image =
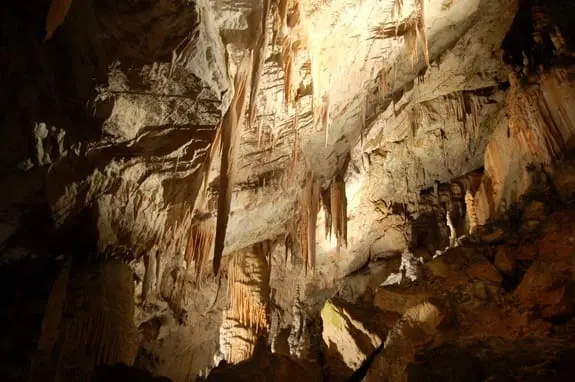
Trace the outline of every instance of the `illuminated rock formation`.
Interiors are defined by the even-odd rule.
[[[243,251],[234,255],[230,261],[228,269],[228,294],[230,301],[230,308],[223,312],[223,320],[220,330],[220,352],[229,363],[237,363],[249,359],[253,354],[258,340],[267,335],[269,329],[268,310],[269,288],[269,267],[264,253],[258,250],[252,251]]]

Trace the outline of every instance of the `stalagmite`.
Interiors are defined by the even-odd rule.
[[[232,315],[231,311],[223,311],[223,317],[222,324],[220,328],[219,339],[219,358],[231,364],[236,364],[251,358],[255,349],[255,344],[258,338],[253,329],[244,326]]]
[[[451,209],[446,210],[446,224],[448,227],[450,231],[449,242],[449,246],[450,248],[455,246],[457,238],[455,224],[454,226],[452,215],[453,213]]]
[[[298,358],[305,358],[310,345],[309,333],[307,331],[307,323],[306,316],[303,304],[300,298],[300,290],[299,285],[296,288],[296,298],[292,309],[293,321],[291,330],[288,339],[289,350],[291,355]]]
[[[468,187],[465,194],[466,214],[467,214],[469,230],[469,234],[473,234],[478,226],[478,218],[476,212],[475,199],[470,189]]]

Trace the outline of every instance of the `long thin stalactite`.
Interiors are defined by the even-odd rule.
[[[407,17],[400,20],[384,23],[379,26],[372,29],[372,38],[379,39],[395,38],[400,36],[404,36],[404,44],[412,63],[413,67],[418,56],[418,43],[421,42],[425,61],[427,66],[430,66],[430,61],[425,21],[426,5],[426,0],[414,0],[415,11]],[[397,17],[401,16],[403,7],[403,1],[397,0],[394,5],[392,13],[392,17]]]
[[[318,182],[313,175],[309,175],[300,200],[300,209],[301,213],[300,228],[300,232],[301,254],[306,272],[308,268],[314,269],[316,261],[316,235],[317,217],[319,210],[321,196]]]
[[[347,201],[345,189],[345,182],[342,180],[335,180],[330,187],[330,205],[332,226],[337,240],[337,247],[338,251],[342,246],[347,246]]]
[[[256,114],[256,101],[257,93],[259,90],[259,85],[266,55],[266,51],[269,41],[268,33],[267,33],[270,14],[270,0],[263,0],[263,5],[262,16],[256,44],[254,50],[253,64],[252,69],[250,94],[248,112],[248,122],[250,129],[254,121]]]
[[[221,127],[221,161],[217,216],[216,229],[214,247],[213,270],[215,274],[218,274],[220,268],[230,210],[232,190],[234,182],[233,178],[235,173],[237,150],[239,143],[239,133],[245,109],[245,100],[252,67],[253,51],[245,54],[238,68],[234,81],[235,93],[230,106],[223,119]]]
[[[330,189],[326,189],[321,191],[322,207],[324,212],[325,218],[325,237],[326,241],[331,236],[332,232],[332,217],[331,208],[330,193],[331,195]]]
[[[52,0],[51,4],[46,17],[45,25],[46,33],[44,41],[47,41],[51,39],[55,30],[63,24],[71,6],[72,0]]]

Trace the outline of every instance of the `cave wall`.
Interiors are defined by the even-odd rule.
[[[319,3],[311,1],[117,1],[97,0],[73,2],[62,25],[44,42],[48,0],[4,4],[1,60],[4,91],[0,99],[0,171],[4,186],[0,200],[0,239],[3,263],[37,255],[49,257],[109,251],[120,255],[134,274],[135,323],[145,335],[136,364],[180,381],[212,365],[226,300],[226,267],[218,277],[195,269],[210,262],[212,253],[202,254],[202,264],[191,264],[185,253],[196,218],[215,226],[222,177],[216,133],[236,94],[233,83],[245,54],[253,56],[244,117],[238,131],[231,210],[225,237],[224,260],[257,243],[270,241],[270,286],[276,291],[272,324],[280,330],[292,324],[294,302],[301,297],[313,304],[341,287],[341,280],[377,260],[393,258],[409,250],[430,258],[476,228],[500,219],[554,173],[573,143],[572,70],[573,33],[568,2],[477,0],[420,3],[405,0],[402,11],[376,0]],[[347,246],[324,232],[329,215],[323,207],[314,223],[316,256],[314,268],[301,259],[302,195],[310,177],[324,193],[335,184],[345,184]],[[390,26],[413,18],[422,26],[420,37],[389,35]],[[198,200],[206,204],[198,218]]]

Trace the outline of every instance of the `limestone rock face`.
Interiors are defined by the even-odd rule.
[[[424,345],[432,340],[437,329],[444,317],[444,314],[439,307],[428,302],[425,302],[408,309],[391,330],[385,342],[382,352],[377,355],[365,378],[365,382],[378,381],[407,381],[406,367],[412,361],[417,351]]]
[[[263,358],[256,358],[231,366],[221,366],[213,370],[205,381],[224,382],[228,382],[272,381],[276,382],[287,381],[304,381],[319,382],[323,380],[321,369],[318,365],[308,361],[296,360],[287,356],[271,355]]]
[[[554,317],[568,316],[574,311],[574,303],[573,299],[574,285],[573,275],[575,271],[575,259],[573,255],[575,248],[575,244],[573,227],[569,224],[567,215],[569,212],[555,214],[556,223],[546,227],[545,232],[538,246],[538,256],[527,270],[521,282],[515,292],[523,305],[537,309],[543,317],[549,318]]]
[[[509,250],[507,250],[502,246],[498,248],[495,258],[494,264],[501,273],[509,275],[513,273],[515,269],[516,260],[515,258],[515,254]]]
[[[388,287],[382,287],[377,290],[374,297],[374,305],[381,310],[395,312],[399,314],[404,314],[408,309],[421,303],[427,300],[432,295],[427,291],[422,290],[418,292],[417,289],[411,288],[403,288],[401,287],[392,286]]]
[[[292,353],[312,357],[321,342],[320,317],[325,301],[336,295],[385,313],[384,328],[394,325],[397,318],[440,297],[449,300],[461,333],[512,337],[524,332],[547,334],[552,321],[569,319],[572,309],[572,232],[545,224],[546,219],[573,201],[575,189],[573,158],[575,126],[572,1],[466,0],[453,1],[309,0],[63,0],[4,1],[1,6],[0,101],[0,266],[113,250],[135,280],[118,287],[122,308],[131,311],[143,338],[135,364],[178,382],[192,380],[213,366],[216,349],[232,363],[255,355],[256,338],[291,333]],[[326,334],[336,344],[346,370],[356,370],[385,337],[347,307],[332,299],[326,313],[344,320],[347,329]],[[281,357],[269,362],[265,373],[302,378],[293,361]],[[407,349],[397,368],[402,370],[421,343],[413,344],[408,334],[389,349]],[[45,33],[49,4],[62,6],[58,28]],[[403,255],[398,285],[381,285]],[[115,344],[116,357],[132,364],[132,347]],[[418,327],[427,319],[403,318],[427,339],[435,331]],[[246,253],[246,249],[264,243],[270,247],[257,260]],[[55,339],[49,332],[41,343],[45,351]],[[74,359],[74,348],[65,346],[62,351]],[[394,365],[383,367],[402,380]],[[226,266],[235,257],[239,273]],[[45,326],[56,326],[57,314]],[[90,289],[90,279],[77,288]],[[92,325],[88,318],[77,325]]]
[[[563,202],[567,202],[573,199],[575,195],[575,176],[573,175],[575,172],[575,159],[572,154],[562,162],[558,167],[553,177],[553,182],[555,187],[559,193],[561,198]]]
[[[351,376],[353,372],[361,367],[363,363],[382,343],[382,338],[371,327],[369,330],[361,320],[368,321],[370,317],[357,317],[359,312],[350,305],[341,300],[335,299],[330,299],[325,304],[321,311],[321,315],[323,326],[322,337],[326,351],[328,372],[331,377],[337,379],[341,378],[345,379]]]
[[[474,248],[469,248],[459,247],[450,250],[429,262],[424,266],[433,277],[444,278],[446,283],[462,284],[474,280],[486,281],[498,284],[502,281],[501,275],[494,265],[482,254]]]
[[[408,367],[408,379],[417,381],[432,380],[467,381],[499,380],[503,381],[536,380],[569,380],[572,369],[570,358],[573,354],[573,349],[564,349],[552,340],[544,340],[522,339],[510,341],[503,341],[495,339],[473,341],[466,343],[449,343],[416,356],[416,361]],[[554,364],[551,369],[545,365]]]
[[[574,311],[572,271],[568,268],[567,270],[560,264],[554,263],[546,261],[536,260],[529,268],[517,290],[518,297],[523,304],[530,307],[537,307],[540,311],[543,317],[550,318],[558,316],[570,315]]]

